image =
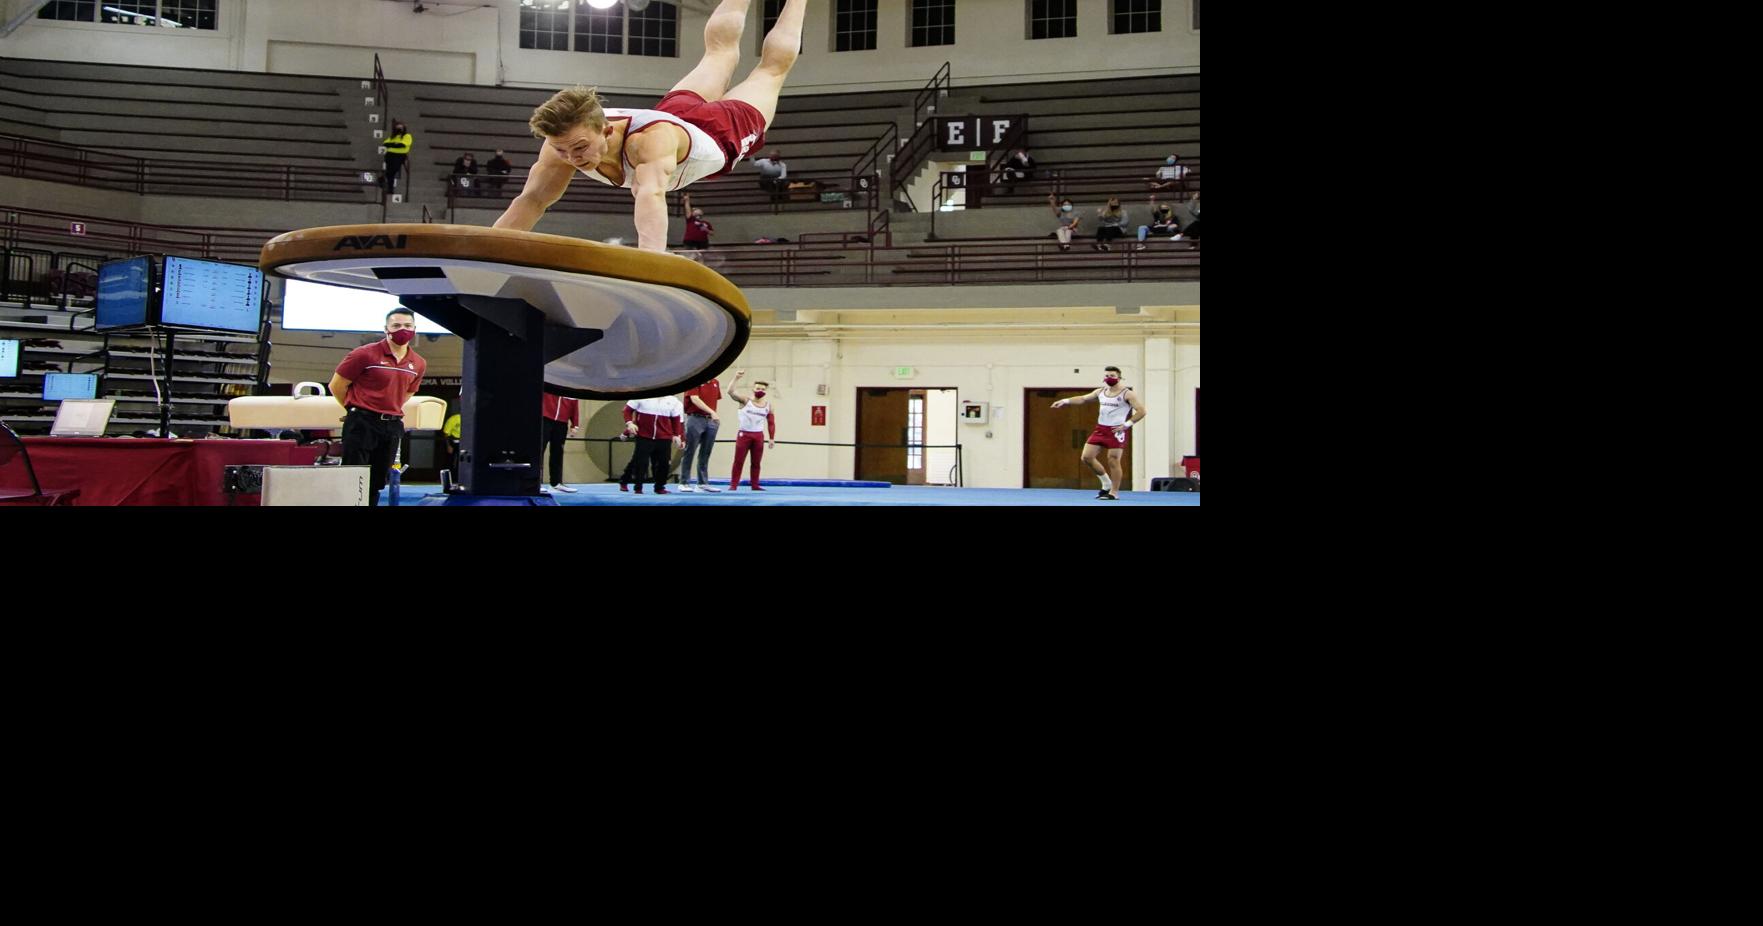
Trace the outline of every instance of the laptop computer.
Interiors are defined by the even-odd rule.
[[[66,399],[61,401],[50,433],[52,437],[100,437],[104,434],[115,403],[115,399]]]

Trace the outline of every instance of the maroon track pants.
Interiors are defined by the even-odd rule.
[[[752,467],[749,487],[758,487],[760,479],[761,462],[765,447],[765,432],[756,432],[740,431],[737,436],[733,471],[731,476],[730,489],[739,484],[742,469],[750,450],[752,455]]]

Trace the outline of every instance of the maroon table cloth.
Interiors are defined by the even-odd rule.
[[[169,506],[224,505],[228,502],[222,488],[225,465],[310,465],[319,457],[320,445],[301,446],[286,440],[173,440],[142,438],[23,438],[37,478],[45,490],[79,488],[76,506]],[[255,494],[240,494],[233,503],[240,506],[257,506],[261,498]]]

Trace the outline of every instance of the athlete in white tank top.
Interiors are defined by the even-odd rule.
[[[770,406],[761,406],[750,400],[739,410],[739,430],[753,432],[765,432],[767,421],[771,412]]]
[[[658,252],[667,251],[668,210],[665,194],[733,165],[715,140],[723,130],[706,115],[707,132],[659,110],[607,110],[590,87],[564,89],[534,110],[534,134],[545,139],[520,193],[493,225],[497,228],[528,232],[563,195],[578,172],[631,190],[638,248]],[[761,48],[760,61],[742,82],[734,82],[749,0],[721,0],[705,21],[703,57],[668,93],[686,92],[708,103],[736,100],[747,108],[738,116],[730,116],[727,106],[718,110],[738,137],[753,136],[738,146],[757,145],[773,121],[784,80],[796,62],[809,0],[785,0]],[[617,122],[602,124],[600,115],[629,120],[630,137],[612,138]],[[664,119],[687,133],[689,144],[681,147],[673,130],[644,128]]]
[[[721,170],[726,166],[733,167],[715,141],[703,130],[671,114],[654,110],[606,108],[604,112],[609,122],[628,119],[629,123],[625,130],[625,140],[657,122],[667,123],[678,127],[686,132],[690,140],[688,156],[675,168],[673,185],[668,190],[673,191]],[[604,184],[631,188],[635,176],[627,155],[622,160],[623,173],[622,182],[616,184],[595,169],[581,170],[583,174]]]
[[[1104,372],[1104,386],[1082,396],[1054,401],[1051,407],[1056,409],[1096,400],[1100,405],[1097,429],[1085,443],[1080,460],[1096,474],[1101,484],[1098,499],[1118,500],[1117,490],[1123,479],[1123,469],[1120,461],[1126,448],[1124,443],[1126,431],[1147,414],[1142,401],[1126,386],[1121,383],[1120,370],[1115,367],[1105,367]],[[1111,438],[1113,442],[1104,452],[1103,444],[1108,444]]]
[[[1124,395],[1131,387],[1123,386],[1118,394],[1110,396],[1105,389],[1098,393],[1098,402],[1100,403],[1098,424],[1113,427],[1119,427],[1125,424],[1131,412],[1131,407]]]

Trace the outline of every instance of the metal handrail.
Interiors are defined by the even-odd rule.
[[[947,91],[952,85],[950,62],[945,61],[941,67],[915,98],[913,108],[915,119],[920,110],[924,107],[927,97],[934,101],[940,91]]]
[[[160,191],[189,195],[233,195],[252,198],[269,197],[291,200],[298,194],[345,194],[343,198],[306,195],[300,197],[333,201],[359,201],[362,185],[358,168],[178,159],[158,160],[105,154],[65,144],[0,134],[0,174],[143,194]]]
[[[177,227],[54,212],[23,207],[8,206],[0,208],[21,218],[7,223],[9,237],[18,241],[23,233],[31,233],[31,241],[65,237],[68,233],[62,221],[77,221],[86,224],[85,241],[93,244],[93,250],[114,250],[132,253],[148,251],[185,253],[222,260],[255,261],[263,242],[287,229],[260,229]],[[26,221],[31,218],[52,220],[58,224],[39,224]]]
[[[898,145],[899,134],[897,126],[890,124],[862,155],[853,164],[850,171],[853,187],[857,177],[868,175],[882,176],[883,172],[878,169],[878,163],[884,155],[892,158]],[[895,143],[893,147],[887,146],[891,140]]]
[[[379,56],[375,52],[373,82],[376,102],[384,135],[389,138],[394,120],[389,113],[389,88]],[[379,185],[379,199],[381,207],[381,222],[385,221],[389,210],[390,196],[387,190],[387,183],[384,178]],[[411,158],[407,157],[400,167],[401,178],[389,178],[402,181],[407,192],[412,190],[411,183],[412,171]]]
[[[878,236],[884,236],[887,242],[886,247],[893,248],[891,228],[891,213],[886,210],[879,210],[869,226],[870,239],[872,244],[877,240]]]

